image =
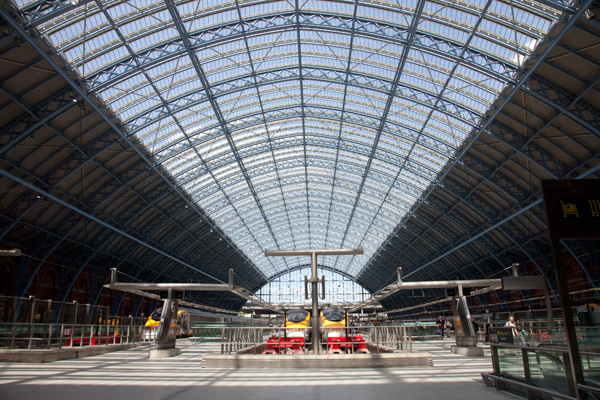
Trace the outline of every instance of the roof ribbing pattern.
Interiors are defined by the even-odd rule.
[[[319,264],[355,277],[449,161],[453,161],[462,142],[483,123],[485,114],[506,86],[514,84],[524,63],[560,16],[561,3],[526,1],[295,1],[99,1],[18,3],[22,12],[79,74],[87,92],[103,100],[120,119],[124,131],[146,147],[156,163],[170,173],[176,184],[198,204],[268,278],[307,262],[299,259],[263,257],[263,249],[348,248],[364,247],[365,255],[351,257],[321,257]]]

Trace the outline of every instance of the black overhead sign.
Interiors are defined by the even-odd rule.
[[[542,188],[547,217],[548,228],[552,236],[556,239],[586,239],[599,237],[600,231],[600,179],[587,179],[585,180],[572,180],[542,181]]]
[[[576,198],[572,197],[566,198],[556,198],[558,214],[558,218],[569,219],[600,219],[600,196],[593,198]]]

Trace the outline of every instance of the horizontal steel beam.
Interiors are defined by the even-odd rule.
[[[252,293],[243,287],[233,285],[234,276],[233,269],[229,269],[229,279],[228,284],[211,284],[189,283],[130,283],[117,281],[117,268],[111,268],[111,282],[103,287],[110,289],[119,290],[148,297],[157,296],[143,291],[152,290],[166,290],[170,289],[184,291],[229,291],[245,299],[272,311],[279,313],[283,312],[280,308],[270,304],[257,297]]]
[[[356,249],[337,249],[315,250],[265,250],[263,254],[267,257],[273,256],[311,256],[312,254],[321,255],[352,255],[363,254],[365,251],[361,248]]]
[[[524,276],[504,277],[500,279],[485,279],[463,280],[435,281],[402,282],[399,274],[399,283],[389,285],[376,294],[370,299],[348,310],[350,312],[369,306],[402,290],[413,289],[433,289],[446,288],[467,287],[484,287],[472,293],[472,295],[476,295],[499,289],[506,290],[546,289],[546,277],[542,275],[536,276]],[[446,301],[445,299],[440,301]]]
[[[378,302],[402,290],[415,289],[455,288],[460,286],[463,287],[495,287],[502,286],[502,279],[476,279],[474,280],[433,281],[407,282],[398,281],[399,283],[389,285],[376,294],[370,299],[348,310],[348,312],[352,312],[362,308],[370,306],[374,303]]]
[[[227,284],[211,284],[189,283],[128,283],[122,282],[120,283],[111,283],[103,286],[106,288],[116,290],[164,290],[171,289],[183,291],[231,291],[239,287],[231,286]]]
[[[201,309],[207,311],[219,313],[230,314],[237,315],[237,312],[233,312],[233,311],[221,308],[209,306],[183,300],[179,300],[179,305],[188,307]],[[156,294],[146,292],[138,290],[122,290],[125,292],[140,296],[149,298],[157,300],[160,300],[160,296]]]
[[[388,286],[388,288],[394,288],[399,290],[412,289],[424,289],[447,288],[454,288],[459,286],[466,287],[480,287],[502,285],[502,279],[477,279],[473,280],[463,280],[441,281],[403,282]]]
[[[116,268],[111,268],[111,282],[103,287],[116,290],[165,290],[170,289],[186,291],[230,291],[235,289],[233,282],[233,270],[229,269],[229,282],[226,284],[212,284],[190,283],[145,283],[123,282],[118,282],[117,272],[118,272]]]

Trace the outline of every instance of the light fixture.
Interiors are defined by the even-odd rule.
[[[585,15],[587,19],[592,20],[596,18],[598,16],[595,13],[588,9],[588,10],[585,11]]]
[[[21,250],[16,248],[11,250],[4,249],[0,249],[0,256],[21,256],[22,254]]]

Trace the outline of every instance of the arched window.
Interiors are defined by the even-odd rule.
[[[275,303],[303,303],[310,304],[311,300],[305,300],[304,285],[304,276],[311,276],[310,268],[307,267],[287,273],[278,277],[261,288],[257,294],[259,297],[268,302]],[[357,302],[362,301],[370,297],[370,294],[361,286],[349,278],[337,273],[327,270],[318,268],[318,277],[325,276],[325,299],[319,302],[330,303]]]

